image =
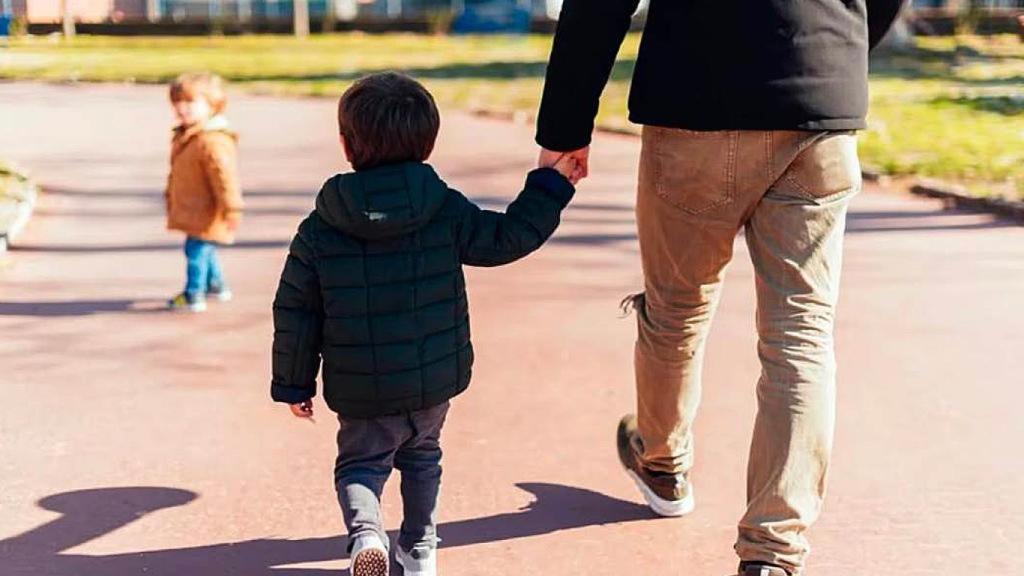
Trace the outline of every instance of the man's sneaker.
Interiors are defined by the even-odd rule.
[[[780,567],[770,564],[755,562],[741,562],[739,570],[738,576],[790,576],[789,572]]]
[[[415,547],[410,551],[406,552],[400,545],[396,547],[396,560],[403,570],[403,576],[436,576],[437,570],[436,550],[428,547]]]
[[[225,286],[211,286],[207,289],[206,298],[215,300],[219,302],[230,302],[233,298],[233,294],[231,290]]]
[[[180,293],[172,299],[168,301],[168,309],[173,311],[196,312],[204,312],[207,308],[207,304],[205,298],[196,296],[190,297],[185,293]]]
[[[635,415],[630,414],[623,417],[619,424],[617,434],[617,445],[620,462],[641,492],[650,508],[659,515],[667,517],[676,517],[685,515],[693,511],[695,504],[692,484],[688,480],[685,474],[660,473],[647,470],[642,464],[633,445],[637,436],[637,423]]]
[[[358,537],[353,543],[351,553],[351,565],[350,572],[351,576],[388,576],[390,564],[387,549],[381,539],[374,534]]]

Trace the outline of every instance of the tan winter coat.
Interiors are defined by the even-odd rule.
[[[227,129],[227,124],[222,117],[214,117],[204,124],[175,129],[172,142],[171,167],[166,193],[167,205],[167,227],[207,241],[225,244],[234,243],[234,229],[240,221],[243,204],[237,172],[237,136]]]

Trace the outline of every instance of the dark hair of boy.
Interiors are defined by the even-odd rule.
[[[427,160],[433,150],[440,125],[440,116],[433,98],[421,84],[405,75],[393,71],[369,75],[359,80],[344,93],[339,102],[338,113],[339,131],[344,138],[350,161],[357,171],[382,165]]]

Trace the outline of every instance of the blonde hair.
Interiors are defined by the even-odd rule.
[[[195,101],[198,97],[206,100],[215,114],[223,112],[227,104],[227,100],[224,88],[224,81],[220,76],[210,73],[186,73],[177,77],[170,85],[170,98],[172,102],[189,101]]]

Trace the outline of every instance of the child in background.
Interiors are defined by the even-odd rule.
[[[343,148],[355,171],[330,177],[319,193],[314,211],[302,222],[291,245],[273,306],[274,322],[272,398],[289,405],[297,417],[312,417],[317,375],[323,362],[323,395],[328,407],[339,414],[338,453],[335,468],[335,486],[348,531],[352,576],[388,576],[390,544],[381,519],[380,495],[393,469],[400,470],[404,516],[394,555],[405,576],[436,575],[436,512],[441,473],[441,432],[451,399],[469,387],[473,359],[464,266],[498,266],[516,261],[541,247],[559,225],[561,213],[574,195],[575,162],[565,155],[552,167],[538,168],[527,175],[523,191],[504,213],[482,210],[458,191],[450,189],[426,161],[433,149],[440,121],[433,98],[419,83],[398,73],[373,74],[355,83],[341,98],[338,117]]]
[[[223,113],[227,103],[221,78],[211,74],[183,74],[170,85],[170,99],[178,125],[173,132],[170,173],[166,191],[168,229],[184,232],[186,236],[184,247],[187,263],[187,278],[184,291],[169,301],[170,310],[200,312],[206,310],[207,297],[227,302],[233,296],[226,285],[217,249],[218,245],[232,244],[241,219],[242,199],[237,173],[237,135],[231,131]]]

